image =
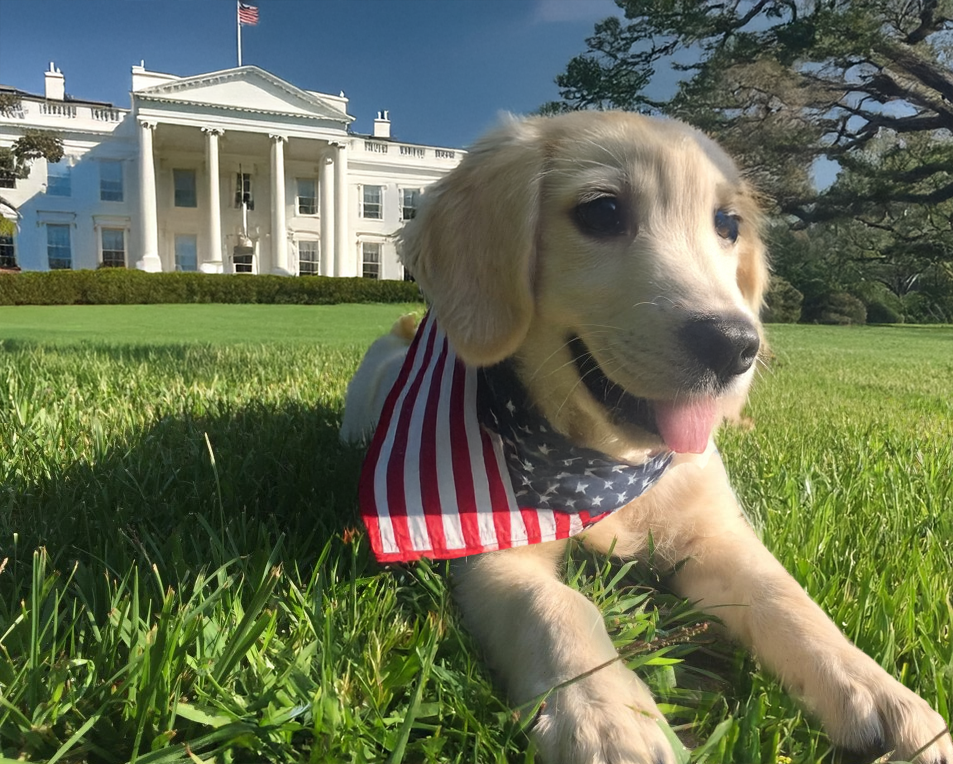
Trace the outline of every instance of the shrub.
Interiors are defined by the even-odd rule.
[[[953,298],[948,298],[944,300],[942,296],[937,297],[927,292],[914,292],[905,296],[903,302],[903,311],[905,320],[910,323],[947,323],[953,321]]]
[[[766,323],[797,323],[800,319],[803,294],[782,277],[772,276],[769,288],[765,296],[765,306],[762,317]]]
[[[308,276],[298,278],[270,275],[179,273],[149,273],[132,269],[105,268],[96,270],[29,272],[0,274],[0,304],[13,305],[208,303],[318,304],[414,302],[420,299],[418,287],[412,282]]]
[[[865,324],[867,316],[864,304],[857,298],[847,292],[834,292],[824,296],[816,307],[816,322],[824,324],[846,325],[855,324]]]
[[[903,316],[896,310],[882,301],[875,301],[867,304],[867,322],[879,324],[891,324],[903,322]]]

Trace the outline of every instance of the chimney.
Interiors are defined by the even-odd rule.
[[[387,110],[378,112],[378,116],[374,121],[373,137],[378,138],[390,138],[391,134],[390,130],[391,124],[389,117],[389,113]]]
[[[55,66],[51,61],[49,71],[45,72],[45,97],[50,100],[56,100],[63,101],[65,98],[65,76]]]

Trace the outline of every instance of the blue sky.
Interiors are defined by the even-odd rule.
[[[370,132],[376,111],[389,109],[394,136],[408,141],[463,148],[496,122],[500,111],[527,113],[559,95],[553,81],[573,55],[583,52],[596,20],[619,12],[612,0],[258,0],[260,24],[243,28],[243,63],[257,65],[300,87],[335,94],[343,90],[349,98],[356,132]],[[146,69],[188,76],[236,66],[235,0],[0,0],[0,83],[42,94],[43,74],[52,60],[65,73],[67,92],[77,98],[108,101],[124,107],[129,105],[130,67],[144,59]]]

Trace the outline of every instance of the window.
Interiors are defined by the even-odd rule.
[[[0,235],[0,268],[17,268],[14,239],[12,234]]]
[[[363,188],[363,196],[362,217],[369,219],[382,219],[382,205],[383,187],[365,185]]]
[[[254,210],[254,203],[251,173],[236,173],[236,186],[234,204],[236,208],[241,208],[243,200],[247,203],[247,210]]]
[[[100,174],[100,197],[102,201],[122,202],[124,198],[123,177],[123,167],[121,161],[111,160],[103,160],[99,162]]]
[[[362,274],[363,278],[376,279],[380,279],[380,261],[381,247],[380,243],[363,242],[362,245]]]
[[[299,215],[317,215],[317,183],[315,179],[311,178],[299,179],[297,181],[297,210]]]
[[[318,241],[310,240],[298,241],[298,275],[319,275],[319,265],[320,265]]]
[[[54,163],[48,163],[47,168],[47,189],[46,191],[47,195],[68,197],[71,196],[71,168],[68,158],[65,157],[58,162]]]
[[[50,270],[63,269],[71,269],[72,265],[71,256],[70,228],[69,224],[56,224],[46,223],[48,261]]]
[[[404,188],[402,192],[401,220],[410,220],[415,217],[418,206],[420,193],[420,189],[414,188]]]
[[[176,234],[174,243],[175,271],[197,271],[197,236],[186,234]]]
[[[173,169],[174,203],[175,207],[189,207],[193,208],[197,207],[196,183],[196,175],[195,170],[189,169]]]
[[[102,267],[117,267],[122,268],[126,267],[125,250],[125,233],[124,229],[106,228],[101,229],[102,257]]]
[[[17,175],[15,165],[15,160],[11,151],[4,154],[0,154],[0,188],[16,188]]]

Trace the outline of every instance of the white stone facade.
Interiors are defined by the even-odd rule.
[[[65,159],[54,166],[41,159],[33,161],[29,178],[0,186],[0,213],[17,219],[17,234],[0,242],[0,265],[34,271],[62,267],[77,269],[114,265],[157,271],[179,270],[405,278],[394,247],[394,234],[413,213],[421,191],[457,165],[464,151],[409,143],[391,138],[388,112],[379,112],[371,136],[351,133],[347,98],[303,90],[256,67],[247,66],[190,77],[179,77],[132,67],[132,109],[66,97],[64,76],[51,65],[43,97],[0,86],[0,92],[19,95],[19,107],[0,110],[0,146],[9,146],[29,128],[53,131],[63,139]]]

